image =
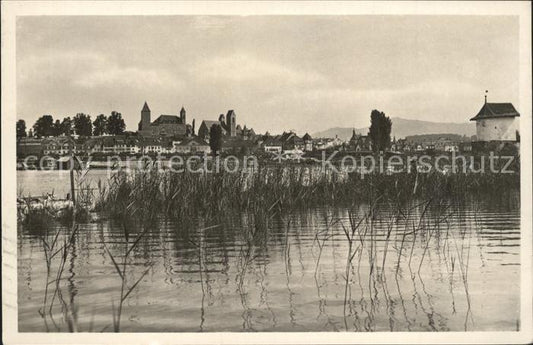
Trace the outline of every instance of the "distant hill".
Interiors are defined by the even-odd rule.
[[[461,142],[470,141],[471,136],[463,136],[458,134],[442,133],[437,134],[423,134],[410,136],[406,136],[405,139],[407,142],[416,143],[434,142],[441,139],[449,140],[455,142]]]
[[[463,123],[455,123],[437,122],[414,120],[399,118],[392,118],[392,136],[398,139],[408,136],[426,134],[439,134],[443,133],[471,136],[476,134],[475,124],[467,122]],[[333,138],[337,135],[341,140],[348,140],[351,138],[353,128],[348,128],[336,127],[312,134],[313,139],[322,137]],[[368,128],[359,128],[355,130],[357,134],[367,135],[368,131]]]

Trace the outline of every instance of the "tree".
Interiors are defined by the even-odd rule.
[[[125,129],[125,124],[123,119],[122,118],[121,113],[114,111],[113,110],[107,121],[107,133],[114,135],[119,135],[123,133]]]
[[[64,135],[71,135],[73,126],[72,121],[70,117],[66,117],[62,120],[60,128],[60,133]]]
[[[40,138],[41,137],[45,137],[52,136],[53,134],[53,117],[50,115],[43,115],[36,121],[33,127],[33,131],[35,136]]]
[[[375,152],[384,151],[390,146],[391,138],[392,120],[383,113],[377,110],[372,110],[371,115],[371,125],[369,130],[368,135],[372,143],[372,147]]]
[[[80,135],[81,136],[91,136],[92,134],[92,123],[89,115],[83,113],[79,113],[74,117],[73,121],[74,127],[76,134]]]
[[[27,136],[26,131],[26,126],[25,121],[21,119],[16,122],[16,137],[18,138],[25,137]]]
[[[62,133],[63,135],[62,130],[61,121],[59,119],[55,119],[57,120],[54,122],[53,130],[54,136],[60,136]]]
[[[222,130],[221,126],[217,124],[213,124],[210,129],[209,140],[209,144],[212,152],[215,157],[220,150],[221,150],[222,144]]]
[[[103,114],[99,114],[93,122],[93,127],[94,127],[93,131],[93,135],[98,136],[102,135],[107,133],[107,125],[108,121],[106,116]]]

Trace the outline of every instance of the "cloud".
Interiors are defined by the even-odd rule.
[[[324,81],[324,77],[316,72],[296,69],[269,61],[247,53],[235,53],[228,55],[206,59],[198,62],[193,68],[194,73],[200,78],[204,80],[218,81],[229,83],[251,83],[253,82],[282,84],[289,85],[316,84]]]
[[[72,86],[88,89],[116,87],[124,87],[128,89],[144,89],[150,87],[161,87],[177,89],[183,88],[184,84],[181,79],[171,77],[171,74],[163,70],[130,66],[125,66],[114,61],[101,54],[77,52],[62,52],[60,53],[50,53],[40,56],[33,55],[21,61],[19,68],[19,80],[20,84],[35,82],[39,79],[51,82],[60,80],[68,83]]]

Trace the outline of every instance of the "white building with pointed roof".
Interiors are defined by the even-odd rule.
[[[485,95],[485,102],[484,104],[476,116],[470,119],[472,121],[476,121],[476,127],[477,141],[519,141],[520,123],[519,125],[520,115],[511,103],[488,103]]]

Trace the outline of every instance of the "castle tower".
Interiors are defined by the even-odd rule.
[[[229,110],[226,116],[226,124],[228,128],[229,135],[232,137],[235,137],[236,135],[236,116],[233,110]]]
[[[182,124],[186,124],[186,111],[182,105],[182,107],[180,111],[180,117]]]
[[[141,111],[141,120],[139,123],[138,130],[140,131],[148,129],[150,125],[151,121],[151,111],[147,104],[147,102],[145,102],[143,107]]]

